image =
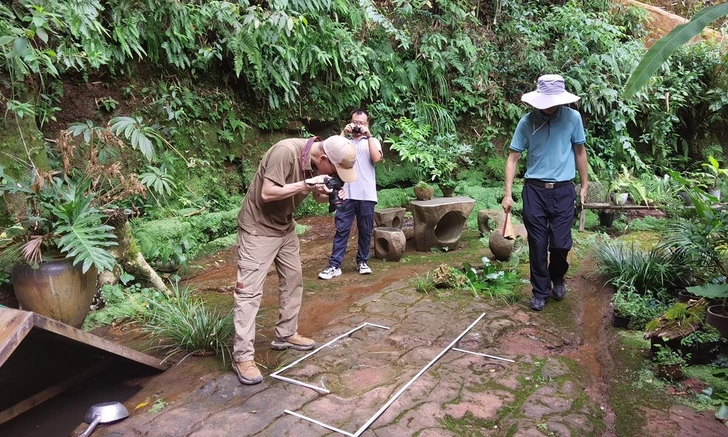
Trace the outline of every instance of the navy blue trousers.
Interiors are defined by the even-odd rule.
[[[341,207],[337,209],[335,216],[335,222],[336,232],[334,238],[332,252],[329,261],[330,266],[340,268],[347,246],[348,240],[353,222],[355,218],[357,222],[358,236],[358,246],[356,259],[357,263],[366,263],[370,257],[370,247],[374,224],[374,211],[376,202],[359,200],[346,199]]]
[[[569,267],[567,257],[573,243],[571,232],[575,216],[575,206],[576,192],[573,184],[567,184],[553,189],[549,189],[532,184],[526,183],[522,191],[523,207],[523,219],[528,235],[530,270],[530,280],[534,297],[547,298],[551,296],[551,288],[552,282],[559,283],[564,281],[564,277]]]

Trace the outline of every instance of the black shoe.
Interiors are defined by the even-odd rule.
[[[544,308],[546,303],[546,299],[545,298],[537,297],[533,297],[531,300],[529,305],[532,310],[537,311],[542,311]]]
[[[566,286],[564,282],[560,283],[557,284],[555,282],[553,286],[552,293],[553,295],[556,300],[561,300],[565,297],[567,290]]]

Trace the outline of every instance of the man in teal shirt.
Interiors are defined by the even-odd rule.
[[[512,139],[505,171],[505,187],[502,205],[507,214],[513,205],[512,188],[517,163],[522,152],[528,153],[523,192],[523,219],[528,235],[530,266],[530,277],[533,295],[529,306],[536,311],[541,311],[550,297],[560,300],[566,296],[566,286],[564,278],[569,266],[567,257],[572,245],[571,229],[574,221],[576,192],[572,181],[578,169],[580,180],[580,199],[584,202],[588,186],[587,159],[585,146],[586,138],[580,114],[573,109],[563,106],[577,101],[579,97],[566,91],[564,79],[558,75],[549,74],[538,78],[536,90],[523,95],[521,100],[536,108],[521,118]]]

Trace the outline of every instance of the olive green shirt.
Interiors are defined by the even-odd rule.
[[[296,223],[293,217],[294,212],[303,201],[307,195],[302,193],[278,201],[264,202],[261,195],[264,179],[268,179],[280,186],[305,180],[304,171],[308,172],[307,177],[314,176],[311,172],[311,158],[310,151],[301,159],[308,139],[299,138],[282,140],[272,146],[263,157],[247,192],[238,216],[238,225],[241,229],[254,235],[265,236],[284,236],[295,228]]]

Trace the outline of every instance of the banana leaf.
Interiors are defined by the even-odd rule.
[[[695,37],[699,35],[707,25],[728,13],[728,3],[723,3],[705,8],[694,15],[690,21],[677,26],[669,33],[657,41],[647,52],[631,75],[626,84],[623,93],[623,98],[627,99],[631,97],[642,88],[672,53]]]

